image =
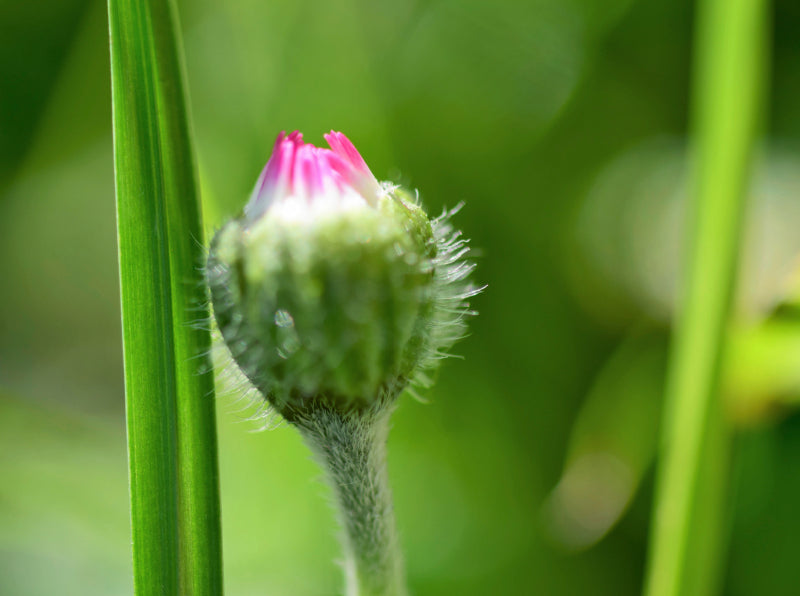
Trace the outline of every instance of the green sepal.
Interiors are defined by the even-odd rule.
[[[376,207],[337,210],[309,220],[291,221],[267,213],[253,223],[234,219],[220,230],[213,241],[207,269],[217,323],[236,363],[259,391],[279,410],[319,396],[348,408],[366,405],[388,392],[396,395],[408,383],[423,355],[434,302],[434,259],[437,253],[430,220],[406,193],[395,191],[380,198]]]

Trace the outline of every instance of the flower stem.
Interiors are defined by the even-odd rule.
[[[717,592],[730,446],[730,430],[723,414],[719,392],[719,372],[730,316],[738,254],[741,223],[765,73],[766,0],[702,0],[698,3],[696,67],[694,75],[693,120],[695,143],[691,233],[681,313],[677,322],[670,361],[665,405],[663,453],[658,472],[645,594],[649,596],[704,596]]]
[[[325,471],[327,479],[333,491],[343,532],[342,540],[345,553],[346,596],[403,596],[407,594],[403,561],[399,548],[386,463],[386,443],[391,405],[379,403],[368,408],[346,412],[336,411],[323,405],[315,405],[304,411],[302,416],[294,421]]]

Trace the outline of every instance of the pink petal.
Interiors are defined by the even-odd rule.
[[[285,133],[283,130],[277,137],[271,154],[259,177],[254,194],[255,195],[261,195],[269,184],[274,184],[277,179],[277,167],[275,163],[275,157],[278,153],[279,148],[285,137]]]
[[[261,173],[245,210],[246,216],[252,220],[257,219],[276,201],[291,195],[301,197],[310,202],[323,197],[340,197],[355,190],[368,204],[375,205],[382,189],[361,156],[344,134],[333,131],[324,136],[332,149],[320,148],[304,142],[302,134],[296,130],[288,135],[283,131],[277,137],[270,158]]]
[[[334,152],[348,162],[360,173],[372,175],[366,163],[350,140],[342,132],[337,132],[333,131],[323,136],[329,145]]]
[[[296,150],[294,168],[292,178],[292,187],[293,193],[304,196],[308,200],[312,200],[314,196],[322,193],[324,189],[323,184],[323,174],[320,167],[320,160],[317,148],[310,144],[307,144]]]
[[[381,191],[380,186],[364,160],[353,144],[343,133],[332,131],[324,136],[333,152],[341,161],[331,162],[331,166],[370,203],[374,205]],[[342,162],[344,162],[348,167],[343,167]]]
[[[265,212],[276,198],[290,189],[291,184],[295,150],[297,146],[303,146],[302,134],[297,131],[292,132],[287,138],[286,134],[283,130],[277,137],[270,157],[259,178],[249,201],[245,209],[246,214],[252,218],[256,218]]]

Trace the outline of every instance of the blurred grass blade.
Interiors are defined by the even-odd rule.
[[[174,2],[109,0],[117,206],[129,447],[135,594],[139,595],[220,594],[222,584],[217,463],[212,374],[208,361],[210,335],[191,321],[207,319],[202,274],[202,226],[184,90],[183,67]]]
[[[764,79],[766,0],[699,0],[693,108],[696,147],[694,169],[693,216],[681,314],[678,318],[669,367],[665,409],[663,451],[658,473],[646,586],[647,596],[704,596],[715,592],[717,587],[731,434],[723,414],[719,390],[720,369],[729,316],[738,254],[741,222]]]
[[[589,548],[604,537],[618,522],[627,509],[655,458],[662,400],[666,355],[666,337],[661,331],[649,330],[643,327],[631,332],[601,371],[582,405],[571,431],[564,468],[558,483],[546,501],[543,511],[550,536],[560,547],[573,551]]]

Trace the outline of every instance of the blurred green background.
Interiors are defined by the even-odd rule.
[[[403,396],[390,440],[390,469],[412,591],[416,596],[508,594],[637,595],[642,582],[664,364],[681,247],[693,9],[686,0],[445,0],[343,1],[184,0],[180,6],[208,231],[241,208],[280,130],[301,129],[312,143],[333,127],[350,136],[378,177],[416,188],[431,212],[466,201],[455,222],[472,238],[479,264],[475,277],[490,288],[472,303],[481,313],[456,351],[466,359],[446,361],[425,405]],[[132,593],[112,154],[106,5],[95,0],[1,1],[0,6],[0,391],[0,595],[9,596],[49,594],[122,595]],[[800,394],[800,326],[797,273],[800,257],[800,4],[779,0],[773,10],[771,95],[748,220],[736,333],[724,386],[738,433],[730,503],[729,559],[724,594],[797,594],[796,562],[800,552],[800,417],[792,412]],[[293,429],[283,426],[260,434],[237,398],[222,391],[218,400],[226,589],[230,595],[313,596],[336,594],[340,584],[335,523],[319,473]]]

